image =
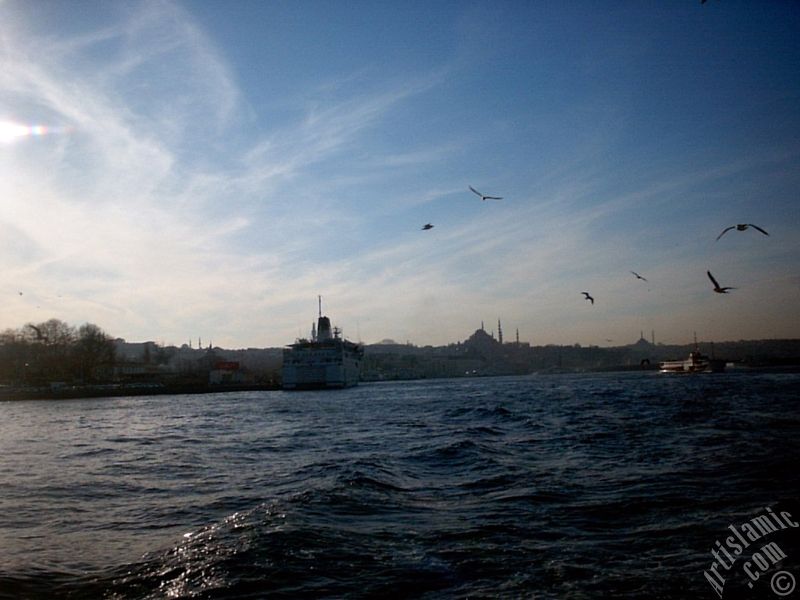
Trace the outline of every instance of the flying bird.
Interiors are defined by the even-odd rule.
[[[425,230],[429,230],[433,228],[435,226],[430,223],[427,223],[420,229]]]
[[[475,189],[470,185],[471,186],[468,186],[471,191],[480,197],[482,201],[484,201],[488,199],[497,200],[503,199],[501,198],[503,197],[498,197],[485,195]]]
[[[728,290],[737,289],[733,287],[720,287],[718,283],[711,273],[707,270],[707,274],[714,286],[714,292],[719,293],[728,293]]]
[[[751,227],[759,231],[765,235],[769,236],[768,232],[762,228],[756,225],[752,224],[738,224],[727,227],[723,230],[715,240],[718,240],[728,231],[735,229],[738,231],[744,231]]]
[[[32,324],[28,324],[27,326],[33,330],[35,332],[37,341],[38,340],[42,340],[47,341],[48,338],[42,332],[42,330],[38,327]]]
[[[637,273],[633,271],[629,271],[638,279],[647,282],[647,279],[643,277]]]
[[[594,303],[594,299],[589,293],[584,291],[585,292],[581,292],[585,297],[585,299],[589,300],[593,305]]]

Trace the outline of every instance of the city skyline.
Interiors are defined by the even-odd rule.
[[[31,3],[0,1],[0,285],[0,330],[56,318],[71,324],[94,323],[116,338],[180,345],[199,336],[224,348],[281,347],[309,333],[322,294],[323,312],[351,338],[374,344],[388,338],[417,345],[446,345],[499,318],[526,343],[541,344],[624,345],[653,330],[664,344],[717,339],[800,338],[800,220],[797,209],[800,178],[800,49],[794,40],[800,19],[797,3],[695,2],[632,5],[489,3],[374,5],[367,3]],[[770,235],[751,230],[720,232],[739,223],[758,225]],[[715,295],[707,271],[733,291]],[[469,188],[503,198],[484,201]]]

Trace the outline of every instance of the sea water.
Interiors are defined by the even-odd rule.
[[[708,580],[718,540],[768,507],[800,518],[800,423],[798,374],[725,374],[664,376],[650,372],[462,379],[364,384],[347,390],[322,392],[263,392],[0,403],[0,598],[716,598],[720,593]],[[724,597],[769,597],[771,571],[796,569],[800,548],[781,531],[785,558],[756,581],[741,571],[745,555],[728,570],[719,567]]]

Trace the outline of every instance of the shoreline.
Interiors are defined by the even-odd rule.
[[[161,384],[113,385],[81,386],[65,386],[53,389],[49,388],[0,388],[0,401],[35,400],[86,399],[95,398],[170,395],[184,395],[252,391],[277,391],[283,389],[277,384]]]
[[[200,383],[180,384],[152,384],[102,384],[91,386],[61,386],[56,388],[42,387],[31,388],[0,387],[0,401],[51,400],[60,400],[167,395],[184,395],[257,391],[280,391],[284,389],[277,383],[253,384],[204,384]],[[622,366],[588,369],[567,369],[535,371],[529,374],[546,375],[600,373],[629,373],[633,372],[654,373],[658,371],[657,365],[643,367],[638,366],[620,365]],[[732,365],[722,374],[779,373],[800,373],[800,365],[766,365],[756,366]],[[382,380],[362,380],[361,383],[371,383],[409,381],[419,381],[429,378],[423,377],[414,377]],[[441,379],[486,378],[508,376],[499,374],[487,375],[445,377]]]

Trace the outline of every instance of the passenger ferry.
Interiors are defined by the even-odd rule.
[[[659,373],[681,373],[685,374],[692,373],[703,373],[724,372],[726,362],[722,360],[713,359],[703,354],[697,348],[693,351],[689,353],[689,358],[682,360],[664,361],[659,364]]]
[[[284,390],[346,388],[357,385],[360,378],[361,363],[363,358],[363,347],[359,344],[343,339],[340,329],[331,327],[330,319],[322,314],[320,297],[319,302],[320,306],[317,324],[312,330],[311,339],[299,339],[283,351],[282,385]]]

